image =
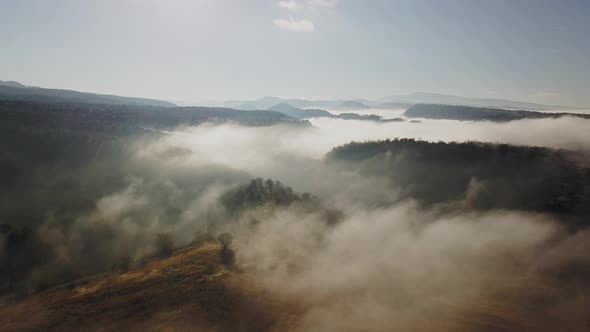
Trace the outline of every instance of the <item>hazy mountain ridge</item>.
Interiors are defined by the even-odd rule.
[[[383,117],[375,114],[368,114],[346,113],[333,114],[327,111],[319,109],[301,109],[293,106],[285,102],[282,102],[269,108],[269,110],[277,111],[292,117],[301,119],[318,118],[326,118],[350,120],[357,120],[381,122],[399,122],[404,120],[400,118],[388,119],[383,119]]]
[[[333,115],[326,111],[318,109],[303,109],[295,107],[285,102],[280,103],[275,105],[269,108],[268,110],[279,112],[295,118],[304,119],[315,117],[332,117]]]
[[[73,102],[84,103],[107,104],[119,104],[143,106],[176,107],[176,105],[170,102],[145,98],[130,97],[82,92],[72,90],[58,89],[52,89],[26,86],[14,81],[0,81],[0,100],[18,100],[29,101],[52,102]]]
[[[574,110],[579,108],[563,106],[547,105],[529,102],[516,101],[498,98],[470,98],[458,96],[434,93],[420,92],[416,92],[406,95],[393,95],[383,98],[388,101],[393,102],[420,104],[443,104],[463,106],[482,107],[515,108],[537,110],[563,109],[565,110],[570,109]]]
[[[282,99],[280,98],[267,96],[255,100],[245,101],[247,100],[239,101],[235,100],[225,101],[222,106],[227,107],[246,110],[259,109],[267,109],[275,105],[282,103],[286,103],[292,106],[303,109],[312,108],[322,108],[338,110],[342,110],[353,109],[357,110],[370,108],[370,106],[366,105],[361,101],[357,100],[342,100],[338,99],[332,100],[316,100],[294,99]]]
[[[238,109],[266,109],[280,103],[287,103],[295,107],[302,108],[322,108],[338,110],[369,110],[373,108],[378,109],[406,109],[416,104],[440,104],[464,106],[479,107],[489,107],[498,108],[534,110],[575,110],[580,108],[563,106],[547,105],[529,102],[516,101],[498,98],[470,98],[458,96],[434,93],[420,92],[417,92],[405,95],[391,95],[377,100],[357,99],[325,99],[317,100],[295,99],[286,99],[269,96],[264,97],[254,100],[230,100],[222,103],[223,106]]]
[[[207,102],[203,105],[219,106],[241,110],[266,110],[280,103],[287,103],[295,107],[303,109],[312,108],[322,108],[338,110],[369,110],[373,108],[380,109],[406,109],[416,104],[441,104],[476,107],[515,108],[526,110],[575,110],[580,108],[548,105],[497,98],[470,98],[436,93],[416,92],[406,95],[391,95],[378,100],[371,100],[359,98],[355,99],[322,99],[318,100],[296,99],[285,99],[271,96],[267,96],[254,100],[230,100],[222,102]],[[29,100],[46,102],[53,101],[62,101],[93,103],[119,104],[172,107],[178,106],[172,102],[146,98],[129,97],[76,91],[72,90],[43,88],[27,86],[15,81],[0,81],[0,100]],[[182,102],[187,105],[192,104],[198,105],[199,103]]]
[[[275,111],[253,111],[249,112],[231,109],[204,107],[166,107],[111,104],[50,103],[22,101],[0,101],[0,118],[3,118],[2,126],[12,125],[16,128],[25,125],[41,126],[58,130],[75,128],[93,131],[106,131],[117,128],[122,130],[139,129],[143,127],[166,129],[171,129],[183,125],[197,125],[208,121],[220,123],[233,121],[245,125],[263,126],[281,123],[299,125],[310,125],[305,122]]]

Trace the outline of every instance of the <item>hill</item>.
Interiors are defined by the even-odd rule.
[[[497,98],[469,98],[458,96],[434,93],[420,92],[416,92],[404,95],[393,95],[382,98],[378,100],[354,99],[321,99],[317,100],[295,99],[286,99],[268,96],[253,100],[229,100],[218,104],[226,107],[245,110],[260,109],[266,109],[280,103],[287,103],[298,108],[316,108],[332,110],[369,110],[374,108],[379,109],[406,109],[413,105],[420,104],[430,104],[453,105],[477,107],[531,110],[577,110],[578,108],[572,107],[548,105]]]
[[[1,126],[15,128],[25,126],[33,126],[47,128],[54,130],[72,130],[72,129],[103,132],[108,131],[118,131],[139,130],[147,127],[152,128],[169,129],[181,125],[196,125],[207,121],[219,123],[228,122],[251,126],[263,126],[283,123],[297,125],[308,125],[307,123],[293,118],[278,112],[268,111],[253,111],[249,112],[223,108],[197,107],[165,107],[110,104],[94,104],[63,102],[54,103],[23,101],[0,101],[0,112]]]
[[[59,331],[297,331],[322,330],[323,325],[315,326],[309,322],[310,312],[314,314],[314,299],[301,299],[294,296],[286,297],[272,292],[256,283],[246,267],[224,265],[221,258],[223,247],[219,242],[213,241],[198,245],[193,245],[175,252],[169,257],[151,261],[142,266],[136,266],[128,271],[97,275],[65,284],[27,298],[0,306],[0,325],[5,332],[54,330]],[[528,296],[528,301],[516,302],[512,293],[496,298],[469,300],[465,303],[448,302],[441,298],[421,298],[422,320],[413,321],[411,326],[418,326],[420,331],[436,331],[443,327],[449,331],[484,331],[529,332],[565,330],[570,331],[585,331],[583,315],[562,311],[539,316],[539,301],[551,301],[546,297],[535,296],[536,292],[561,292],[565,287],[559,288],[554,285],[527,280],[526,284],[512,285],[511,291]],[[356,300],[355,305],[362,306]]]
[[[13,100],[26,101],[49,102],[67,102],[84,103],[105,104],[118,105],[116,104],[143,106],[174,107],[177,106],[170,102],[144,98],[126,97],[111,95],[99,94],[60,89],[51,89],[35,87],[29,87],[14,81],[0,81],[0,100]]]
[[[28,87],[18,82],[14,81],[0,81],[0,86],[12,87],[19,88],[26,88]]]
[[[577,109],[572,107],[547,105],[528,102],[516,101],[498,98],[469,98],[458,96],[435,93],[421,92],[417,92],[406,95],[394,95],[384,98],[386,101],[395,102],[419,104],[441,104],[467,106],[478,107],[509,108],[538,110],[563,109]]]
[[[337,162],[369,176],[384,176],[390,179],[392,187],[399,189],[399,199],[412,198],[426,205],[439,204],[460,204],[469,209],[483,210],[498,209],[510,209],[548,212],[578,216],[586,216],[590,211],[590,169],[578,162],[576,154],[565,151],[544,148],[473,142],[463,143],[453,143],[417,141],[410,139],[389,140],[360,143],[350,143],[333,149],[327,156],[328,160]],[[580,222],[588,223],[581,217]]]
[[[345,101],[338,105],[338,108],[342,109],[346,109],[363,110],[370,109],[370,106],[367,105],[362,102],[354,100],[348,100],[350,101]]]
[[[314,117],[332,117],[332,114],[326,111],[317,109],[301,109],[284,102],[271,106],[269,110],[282,113],[289,116],[300,119],[306,119]]]
[[[231,100],[223,102],[223,106],[226,107],[244,110],[255,110],[268,109],[278,104],[285,103],[301,109],[316,108],[350,110],[364,110],[372,108],[368,104],[376,104],[369,101],[361,99],[353,100],[330,99],[318,100],[292,99],[283,99],[275,97],[266,96],[255,100]]]
[[[374,122],[400,122],[405,120],[400,118],[388,119],[384,119],[381,116],[373,114],[368,114],[346,113],[335,114],[319,109],[301,109],[293,106],[287,103],[280,103],[268,109],[270,110],[282,113],[292,117],[301,119],[318,118],[327,118],[349,120],[376,121]]]
[[[47,330],[70,331],[144,331],[148,330],[201,331],[244,331],[283,330],[290,322],[290,315],[297,314],[297,307],[283,301],[279,301],[249,284],[246,276],[231,267],[223,264],[221,258],[222,246],[216,241],[180,249],[170,257],[151,261],[142,266],[137,266],[126,272],[118,272],[92,276],[62,285],[9,305],[0,305],[0,325],[3,331],[32,331]]]
[[[485,121],[504,122],[525,119],[533,119],[556,118],[567,116],[577,117],[585,119],[590,119],[590,114],[560,113],[537,112],[533,111],[499,109],[495,108],[485,108],[465,106],[432,104],[418,104],[408,108],[403,115],[410,118],[446,119],[453,120],[476,121]]]

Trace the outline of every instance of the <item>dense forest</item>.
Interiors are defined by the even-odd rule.
[[[92,211],[92,203],[82,209],[76,209],[72,206],[63,206],[64,202],[72,205],[76,198],[57,195],[57,199],[51,202],[57,208],[68,208],[69,217],[57,214],[51,222],[41,220],[33,224],[21,222],[14,218],[6,219],[13,222],[0,224],[0,297],[8,294],[17,295],[39,292],[53,286],[66,283],[98,272],[125,271],[132,266],[142,265],[152,259],[165,257],[173,253],[180,246],[165,229],[151,237],[144,237],[141,241],[131,240],[128,234],[122,234],[121,225],[102,222],[80,228],[75,221]],[[323,206],[319,199],[307,193],[297,193],[291,188],[271,179],[254,179],[249,182],[228,189],[220,196],[218,204],[225,208],[216,215],[208,217],[208,228],[204,227],[199,231],[189,235],[193,244],[214,239],[215,234],[222,225],[239,220],[240,214],[265,206],[266,217],[276,208],[293,207],[304,211],[321,213],[321,217],[328,225],[336,222],[342,217],[339,211]],[[158,210],[168,210],[161,215],[172,228],[182,217],[181,209],[185,209],[189,201],[169,202],[165,196],[173,194],[164,188],[153,188],[157,190],[166,190],[158,200]],[[47,231],[48,226],[66,238],[75,237],[82,242],[77,245],[70,243],[53,243]],[[93,195],[98,195],[109,188],[105,187],[101,188],[84,188],[88,190],[97,190]],[[189,193],[182,200],[198,196],[197,192]],[[123,245],[118,241],[131,241],[119,249],[109,247]],[[250,226],[256,226],[258,220],[250,219]],[[149,213],[134,216],[141,218],[149,218]],[[68,260],[63,260],[64,249],[68,255]],[[50,207],[46,206],[43,212],[50,213]],[[81,197],[77,200],[89,200]],[[189,190],[188,186],[182,189]]]
[[[0,122],[3,128],[26,128],[35,127],[41,129],[77,130],[97,132],[139,130],[143,128],[172,129],[181,125],[196,125],[206,122],[222,123],[229,122],[250,126],[265,126],[282,123],[306,126],[307,122],[295,119],[278,112],[268,111],[255,111],[247,112],[230,109],[201,107],[162,107],[146,106],[75,103],[47,103],[24,101],[0,101]]]
[[[271,111],[244,112],[235,110],[198,107],[182,108],[105,104],[65,103],[46,103],[30,101],[0,101],[0,223],[0,271],[2,292],[15,290],[30,291],[99,271],[147,256],[158,249],[158,241],[167,237],[153,238],[154,233],[166,233],[166,228],[130,236],[120,230],[119,220],[84,221],[100,210],[100,202],[110,195],[126,195],[140,186],[142,195],[156,204],[151,209],[140,209],[124,217],[145,226],[153,217],[171,225],[181,218],[182,211],[211,183],[226,185],[248,180],[249,176],[241,171],[221,168],[174,172],[162,179],[162,168],[135,159],[139,147],[167,136],[162,130],[170,130],[182,125],[216,124],[229,123],[247,126],[265,126],[280,124],[298,127],[309,127],[308,123]],[[60,260],[64,252],[68,255],[67,261]]]
[[[392,182],[392,186],[400,189],[401,198],[413,198],[427,205],[460,202],[470,209],[491,209],[498,208],[553,212],[583,216],[590,212],[590,169],[581,167],[576,161],[575,154],[570,152],[545,148],[474,142],[461,143],[429,142],[409,139],[390,140],[347,144],[333,149],[327,156],[330,162],[338,162],[358,170],[369,176],[385,176]]]

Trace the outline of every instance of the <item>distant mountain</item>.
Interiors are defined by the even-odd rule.
[[[5,86],[19,88],[25,88],[28,87],[18,82],[14,81],[0,81],[0,86]]]
[[[560,106],[545,105],[527,102],[515,101],[505,99],[493,98],[469,98],[451,95],[440,94],[434,93],[417,92],[406,95],[394,95],[383,98],[389,102],[417,104],[440,104],[466,106],[481,107],[488,107],[526,109],[538,110],[559,109],[576,109],[576,108]]]
[[[350,101],[345,101],[338,105],[338,108],[343,109],[348,109],[361,110],[370,109],[370,106],[367,105],[359,101],[355,100],[348,100]]]
[[[146,128],[163,129],[167,130],[186,125],[198,125],[205,122],[220,123],[234,123],[246,126],[271,126],[277,124],[286,124],[298,126],[310,126],[309,122],[297,119],[278,112],[257,110],[253,111],[245,111],[223,108],[197,107],[168,107],[113,104],[92,104],[65,102],[61,103],[52,102],[16,101],[0,101],[0,129],[35,128],[34,132],[41,132],[45,130],[53,130],[66,132],[101,133],[113,132],[120,133],[142,131]]]
[[[527,119],[556,118],[567,116],[571,116],[586,119],[590,119],[590,114],[558,113],[540,112],[520,110],[510,110],[495,108],[486,108],[465,106],[451,105],[427,104],[418,104],[409,108],[403,115],[409,118],[447,119],[452,120],[477,121],[485,121],[504,122],[516,120]]]
[[[304,109],[315,108],[331,110],[346,110],[363,111],[373,109],[407,109],[412,106],[418,104],[439,104],[478,107],[485,107],[509,109],[532,110],[575,110],[579,108],[561,106],[547,105],[496,98],[469,98],[458,96],[433,93],[420,92],[417,92],[405,95],[392,95],[379,100],[355,99],[327,99],[317,100],[295,99],[284,99],[270,96],[266,96],[255,100],[231,100],[218,104],[224,107],[245,110],[265,110],[278,104],[285,103],[297,108]]]
[[[269,110],[282,113],[289,116],[300,119],[306,119],[314,117],[333,117],[333,115],[326,111],[318,109],[301,109],[284,102],[271,106]]]
[[[293,106],[287,103],[283,102],[281,102],[269,108],[269,110],[280,112],[284,114],[289,115],[288,113],[295,114],[304,111],[301,109]],[[295,117],[299,117],[298,114],[297,116],[293,116]]]
[[[223,102],[223,107],[231,108],[235,109],[244,110],[264,110],[268,109],[273,106],[284,101],[279,98],[269,96],[265,96],[256,100],[247,101],[241,100],[231,100]]]
[[[388,119],[383,119],[381,116],[373,114],[367,114],[347,113],[333,114],[324,110],[318,109],[301,109],[284,102],[269,108],[269,110],[282,113],[291,117],[300,119],[319,118],[327,118],[349,120],[357,120],[381,122],[400,122],[405,120],[400,118]]]
[[[51,89],[35,87],[29,87],[14,81],[0,81],[0,100],[15,100],[26,101],[49,102],[67,102],[84,103],[99,104],[148,106],[171,107],[177,106],[170,102],[151,99],[99,94],[59,89]]]
[[[224,107],[243,110],[265,110],[278,104],[283,103],[287,103],[292,106],[302,109],[316,108],[348,110],[361,110],[370,109],[369,103],[374,104],[363,99],[347,100],[342,100],[338,99],[332,100],[316,100],[294,99],[283,99],[275,97],[266,96],[255,100],[232,100],[226,101],[221,105]]]
[[[380,103],[376,103],[372,105],[374,108],[383,109],[407,109],[415,104],[411,103],[391,102],[382,102]]]

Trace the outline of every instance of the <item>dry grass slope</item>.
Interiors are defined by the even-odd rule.
[[[176,252],[172,257],[154,261],[126,273],[96,276],[55,288],[33,296],[20,303],[0,307],[0,330],[5,331],[42,331],[46,330],[67,331],[185,331],[286,330],[289,316],[280,317],[278,313],[292,312],[292,307],[269,298],[267,294],[250,286],[242,273],[231,271],[220,263],[220,244],[211,242],[198,247],[191,247]]]
[[[228,268],[220,262],[221,246],[217,241],[178,250],[172,257],[153,261],[124,273],[89,277],[32,296],[18,303],[0,306],[0,331],[283,331],[308,330],[303,318],[312,305],[301,299],[280,299],[263,290],[248,278],[248,273],[236,268]],[[588,317],[584,307],[577,313],[546,315],[536,310],[533,304],[518,304],[507,297],[469,303],[448,303],[441,299],[424,299],[425,307],[421,320],[414,322],[412,331],[508,332],[525,331],[587,331],[587,326],[578,325]],[[577,318],[570,322],[559,318],[568,316]],[[523,287],[517,286],[511,294],[515,294]],[[590,298],[583,302],[590,305]],[[387,331],[387,326],[381,326],[382,330]]]

